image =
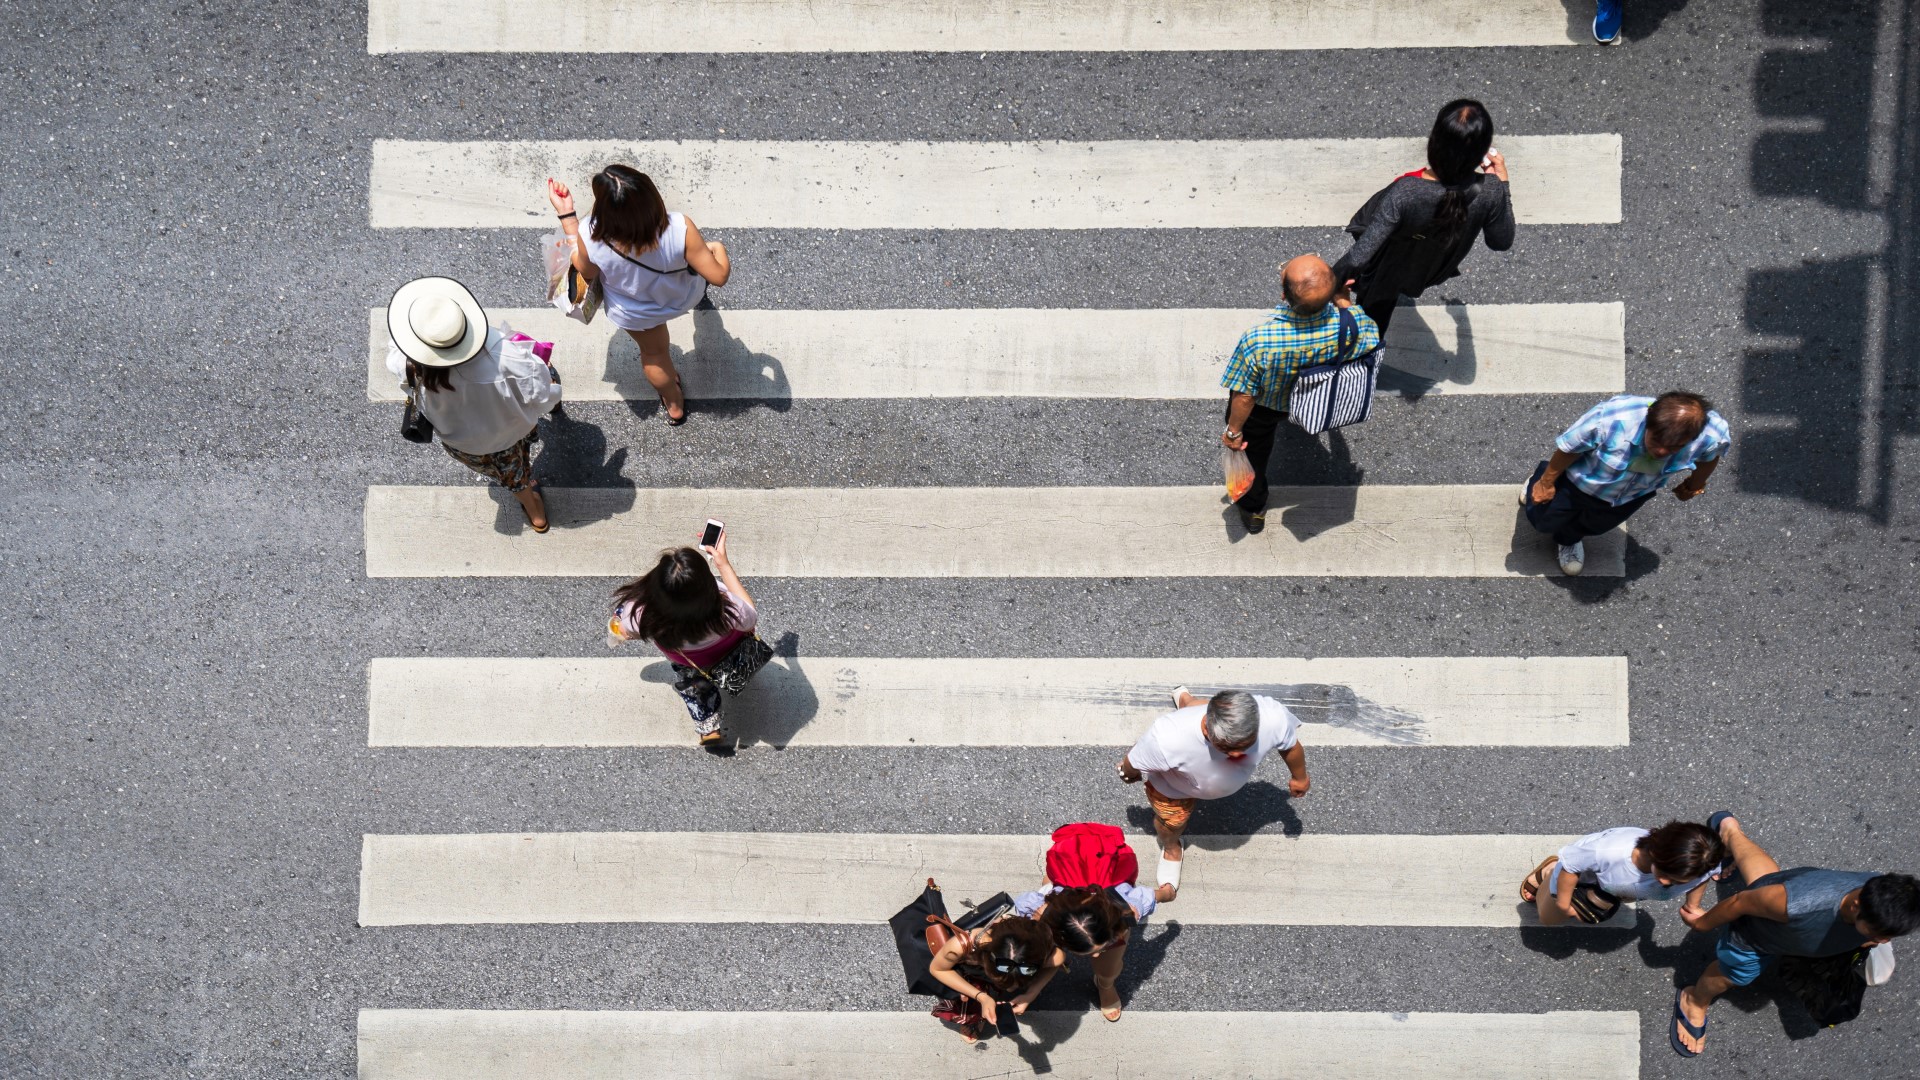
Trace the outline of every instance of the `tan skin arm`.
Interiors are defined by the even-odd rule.
[[[1305,753],[1303,745],[1297,742],[1293,746],[1281,752],[1282,758],[1290,770],[1289,791],[1290,795],[1296,798],[1305,796],[1310,791],[1310,780],[1305,763]]]
[[[1786,922],[1788,918],[1786,888],[1782,885],[1770,885],[1759,888],[1744,890],[1722,901],[1703,913],[1691,916],[1684,905],[1679,914],[1691,929],[1702,932],[1714,930],[1740,917],[1751,916],[1777,922]]]
[[[1579,875],[1556,868],[1557,876],[1552,896],[1552,900],[1560,911],[1569,918],[1574,918],[1573,897],[1579,883]]]
[[[1697,463],[1690,475],[1673,489],[1674,495],[1682,501],[1687,501],[1704,492],[1708,480],[1717,468],[1720,459],[1715,459]]]
[[[753,600],[731,564],[727,554],[727,533],[723,527],[719,538],[713,547],[701,549],[711,555],[716,573],[723,585],[745,605],[754,606]]]
[[[714,286],[725,286],[730,276],[730,261],[724,245],[718,242],[707,241],[689,217],[686,222],[685,255],[688,265]]]
[[[691,219],[687,219],[686,257],[688,265],[711,284],[717,286],[725,285],[730,276],[730,262],[724,245],[704,238]],[[599,270],[586,255],[579,233],[579,221],[570,189],[558,180],[549,177],[546,191],[556,215],[562,215],[559,225],[573,243],[573,266],[583,277],[590,281],[598,277]]]
[[[930,975],[962,997],[973,1000],[980,1005],[984,1019],[990,1024],[997,1021],[997,1003],[990,991],[974,985],[957,970],[957,965],[967,952],[962,939],[956,938],[949,941],[934,958],[930,966]],[[1064,952],[1056,949],[1028,989],[1009,1001],[1016,1015],[1023,1014],[1065,962]]]
[[[1570,454],[1560,450],[1556,447],[1549,459],[1546,468],[1530,492],[1531,500],[1538,505],[1552,501],[1558,478],[1573,464],[1579,460],[1582,455]]]
[[[1706,909],[1701,905],[1708,885],[1712,878],[1703,881],[1687,893],[1681,906],[1683,916],[1690,911],[1699,915],[1704,915]]]

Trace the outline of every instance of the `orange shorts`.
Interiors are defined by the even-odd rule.
[[[1171,830],[1180,830],[1185,828],[1198,801],[1196,798],[1170,798],[1159,792],[1149,781],[1144,784],[1149,801],[1156,818]]]

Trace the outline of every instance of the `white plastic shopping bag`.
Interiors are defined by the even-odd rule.
[[[588,283],[572,265],[573,243],[564,230],[557,230],[542,237],[542,247],[547,276],[547,296],[549,303],[569,317],[584,324],[589,323],[600,308],[602,297],[598,280]]]

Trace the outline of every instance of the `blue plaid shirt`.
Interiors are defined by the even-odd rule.
[[[1301,368],[1335,360],[1338,355],[1340,319],[1336,304],[1329,303],[1317,314],[1303,316],[1284,303],[1272,310],[1267,320],[1244,333],[1226,366],[1221,382],[1226,389],[1252,396],[1259,405],[1282,412],[1286,411],[1286,395]],[[1359,356],[1379,345],[1379,328],[1356,304],[1350,308],[1360,333],[1351,356]]]
[[[1709,411],[1705,427],[1689,445],[1663,459],[1646,458],[1643,442],[1648,410],[1655,398],[1623,394],[1596,405],[1556,439],[1558,450],[1581,457],[1566,470],[1566,476],[1581,490],[1616,506],[1660,491],[1674,475],[1694,468],[1702,462],[1718,460],[1731,444],[1729,427],[1718,411]],[[1637,459],[1643,472],[1632,468]]]

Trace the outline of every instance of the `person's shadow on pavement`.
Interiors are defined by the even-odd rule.
[[[1301,836],[1304,830],[1303,823],[1291,806],[1291,797],[1286,788],[1264,780],[1255,780],[1247,784],[1241,791],[1222,799],[1201,801],[1195,809],[1184,839],[1187,846],[1201,850],[1231,850],[1245,845],[1254,833],[1271,824],[1280,823],[1282,833],[1289,837]],[[1149,806],[1133,805],[1127,808],[1128,821],[1135,831],[1153,832],[1153,812]]]
[[[1344,434],[1338,429],[1324,433],[1324,440],[1284,421],[1277,430],[1268,475],[1271,484],[1267,510],[1268,524],[1278,521],[1300,542],[1353,521],[1356,516],[1357,490],[1366,471],[1355,463]],[[1229,502],[1221,510],[1231,543],[1238,543],[1248,538],[1235,507]]]

